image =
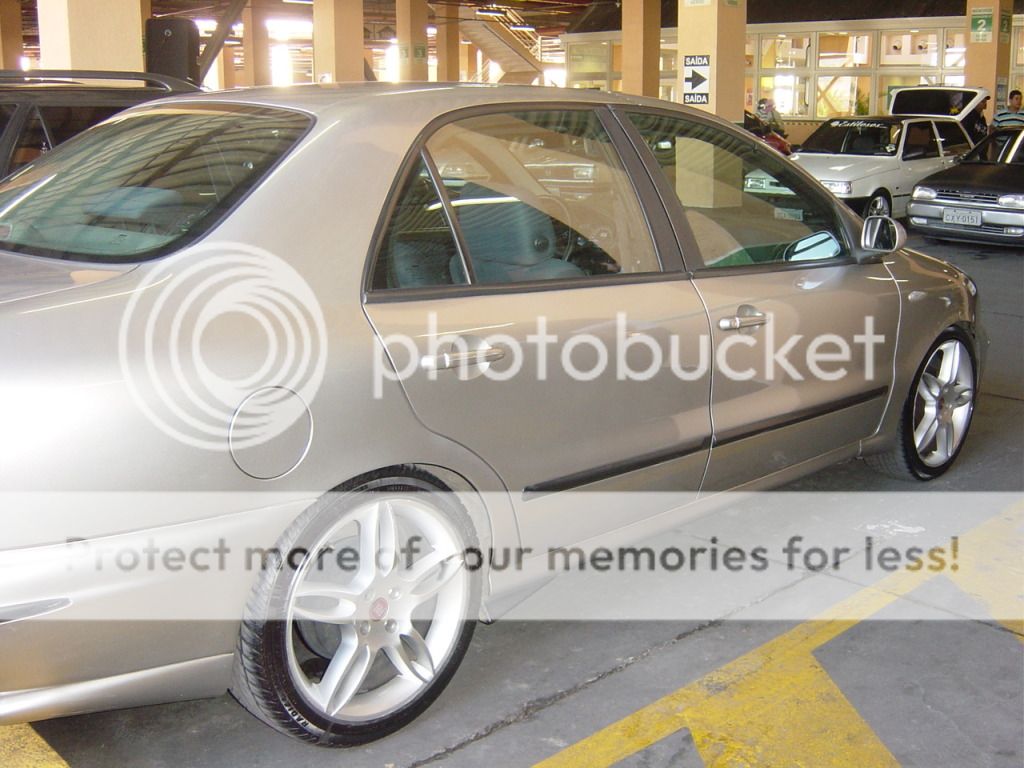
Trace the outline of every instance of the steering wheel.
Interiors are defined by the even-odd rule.
[[[564,261],[569,261],[576,244],[576,234],[571,222],[571,215],[569,209],[561,199],[553,195],[544,195],[537,198],[537,207],[550,217],[556,233],[556,243],[564,237],[565,242],[561,245],[562,251],[557,257]]]

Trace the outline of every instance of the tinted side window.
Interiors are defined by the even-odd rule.
[[[944,154],[962,154],[970,149],[971,145],[967,136],[961,127],[958,123],[948,122],[943,121],[935,123]]]
[[[77,134],[120,111],[123,107],[115,106],[98,106],[76,105],[72,106],[44,106],[38,109],[48,129],[54,144],[60,144]]]
[[[372,282],[373,289],[412,288],[467,283],[455,241],[436,188],[425,163],[420,159],[406,180],[388,224],[377,259]]]
[[[940,153],[931,122],[917,122],[908,124],[906,130],[906,138],[903,151],[903,158],[907,160],[938,157]]]
[[[634,113],[629,116],[654,156],[672,190],[682,204],[686,222],[695,237],[706,267],[730,267],[806,261],[818,261],[847,256],[845,238],[834,208],[835,203],[794,173],[786,160],[760,150],[756,143],[724,133],[715,127],[673,117]]]
[[[661,271],[649,229],[634,189],[596,113],[582,110],[544,110],[502,113],[469,118],[442,126],[427,142],[427,150],[437,166],[478,284],[494,284]]]
[[[37,107],[32,109],[17,139],[11,161],[9,172],[12,172],[34,161],[52,148],[52,144],[48,136]]]

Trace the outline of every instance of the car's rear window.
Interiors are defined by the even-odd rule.
[[[962,91],[942,89],[902,90],[894,95],[890,113],[896,115],[939,115],[954,116],[960,114],[977,94],[972,91]]]
[[[312,118],[289,110],[241,105],[209,104],[166,104],[124,114],[83,133],[0,183],[0,248],[39,256],[104,263],[137,262],[160,255],[203,235],[257,183],[307,131]]]

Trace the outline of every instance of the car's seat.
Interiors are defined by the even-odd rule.
[[[557,257],[555,232],[550,215],[513,197],[506,196],[476,184],[468,183],[461,190],[456,206],[460,228],[472,262],[477,282],[487,284],[580,277],[586,274],[578,266]],[[453,275],[462,272],[456,256],[450,266]]]

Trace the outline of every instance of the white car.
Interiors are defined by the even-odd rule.
[[[874,117],[834,118],[823,123],[791,157],[837,196],[862,215],[904,216],[914,186],[924,178],[953,164],[974,145],[960,122],[951,117],[880,116]]]

